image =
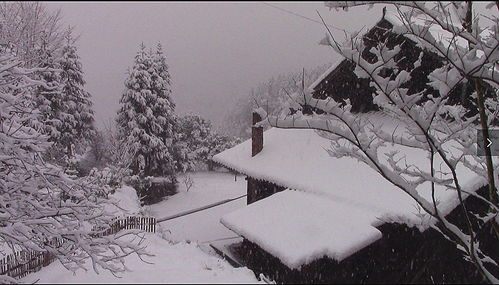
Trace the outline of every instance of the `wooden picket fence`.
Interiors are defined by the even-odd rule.
[[[13,278],[22,278],[30,273],[39,271],[42,268],[50,264],[55,259],[54,255],[48,252],[41,252],[30,250],[31,251],[21,250],[7,255],[2,259],[0,259],[0,275],[7,275]],[[100,237],[113,234],[125,229],[138,229],[150,232],[155,232],[156,228],[156,219],[152,217],[142,217],[128,216],[130,217],[119,218],[115,219],[111,225],[103,232],[94,236]],[[56,247],[60,247],[63,243],[62,239],[55,239],[50,242]]]
[[[97,235],[98,237],[107,235],[114,234],[124,229],[138,229],[143,230],[147,232],[155,232],[156,228],[156,219],[153,217],[143,217],[130,216],[122,218],[118,218],[112,223],[108,229],[101,233]]]
[[[32,272],[39,271],[42,267],[46,266],[52,262],[55,258],[54,254],[47,252],[40,252],[32,250],[27,251],[23,250],[21,251],[17,251],[11,254],[6,255],[3,259],[0,260],[0,275],[7,275],[14,278],[21,278]],[[63,241],[59,238],[55,238],[49,243],[56,248],[62,245]]]

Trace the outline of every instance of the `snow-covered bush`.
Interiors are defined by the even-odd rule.
[[[173,195],[177,193],[178,188],[177,181],[173,181],[168,178],[154,177],[150,176],[146,177],[141,177],[137,175],[132,175],[134,176],[129,177],[126,182],[135,189],[140,200],[142,205],[150,205],[161,201],[165,197]]]
[[[225,150],[233,147],[238,144],[242,143],[242,139],[233,136],[225,135],[218,133],[214,133],[211,137],[211,141],[210,148],[207,159],[208,166],[208,170],[213,170],[214,166],[212,161],[211,158],[215,155]]]
[[[182,145],[182,149],[186,151],[186,160],[183,169],[188,170],[196,170],[197,163],[206,163],[210,147],[210,141],[212,133],[211,123],[200,116],[196,115],[185,115],[179,119],[179,123],[180,135],[178,140],[178,144]]]
[[[65,173],[70,176],[78,176],[79,174],[79,159],[76,157],[71,157],[67,159],[67,162],[65,168]]]
[[[110,187],[112,193],[118,188],[122,187],[127,178],[130,173],[130,170],[116,167],[116,166],[111,165],[102,169],[93,168],[89,173],[88,177],[94,179],[97,184]]]
[[[113,141],[115,137],[111,130],[108,132],[104,133],[104,131],[96,130],[94,135],[90,141],[86,151],[81,155],[75,155],[78,159],[78,176],[84,176],[89,175],[94,168],[101,170],[108,166],[114,168],[127,168],[122,166],[127,164],[124,162],[128,159],[122,155],[126,153],[126,149],[120,149],[118,152],[118,148],[122,147],[120,143]]]

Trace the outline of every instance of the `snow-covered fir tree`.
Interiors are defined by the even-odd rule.
[[[201,167],[207,166],[208,170],[212,170],[213,166],[211,160],[213,156],[227,149],[232,147],[241,142],[239,138],[219,133],[212,128],[211,122],[198,115],[189,114],[180,118],[179,122],[180,128],[180,134],[179,141],[176,145],[183,149],[186,157],[185,170],[195,170]]]
[[[174,153],[175,130],[177,122],[177,118],[174,112],[175,105],[170,96],[170,78],[165,57],[159,46],[155,53],[145,51],[146,47],[142,43],[135,57],[134,64],[125,81],[125,90],[120,101],[121,105],[117,120],[121,139],[126,141],[133,146],[134,155],[130,166],[132,173],[141,177],[154,176],[167,176],[175,182],[175,164]]]
[[[159,99],[161,102],[155,107],[159,114],[166,110],[167,112],[163,113],[166,120],[167,127],[163,135],[167,140],[172,139],[172,147],[171,151],[174,161],[174,168],[175,172],[184,172],[192,168],[192,164],[189,155],[189,149],[181,136],[182,131],[178,117],[174,111],[175,109],[175,104],[171,97],[171,82],[170,75],[168,71],[168,67],[161,43],[158,43],[155,51],[152,56],[156,73],[160,80],[155,80],[155,75],[153,75],[153,88],[160,94]]]
[[[45,84],[37,87],[35,93],[35,100],[38,110],[41,112],[42,132],[49,136],[49,141],[56,142],[59,138],[61,134],[61,118],[63,117],[64,109],[64,99],[61,88],[61,79],[59,70],[57,70],[58,66],[57,59],[53,52],[47,48],[48,45],[44,39],[41,45],[36,51],[37,54],[40,61],[39,67],[43,68],[42,72],[38,72],[38,76]]]
[[[212,136],[211,123],[200,116],[196,115],[185,115],[180,120],[180,139],[178,145],[182,145],[184,150],[186,150],[187,161],[186,166],[187,164],[186,170],[194,170],[197,164],[207,162],[210,153],[212,141]]]
[[[91,97],[91,94],[84,89],[85,82],[83,76],[82,65],[80,61],[75,43],[70,31],[67,31],[65,44],[62,49],[62,55],[58,63],[61,70],[60,75],[62,93],[64,98],[64,107],[65,111],[60,118],[62,122],[60,129],[60,136],[57,142],[65,148],[68,158],[72,158],[75,153],[79,153],[83,151],[94,134],[94,122]]]

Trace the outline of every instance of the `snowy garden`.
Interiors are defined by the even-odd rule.
[[[361,31],[338,35],[317,10],[317,21],[267,3],[262,4],[319,24],[326,34],[320,42],[337,57],[332,63],[281,74],[255,85],[247,95],[224,107],[223,123],[215,123],[195,112],[180,112],[174,98],[174,79],[164,41],[136,46],[123,77],[118,109],[105,124],[96,120],[96,105],[102,104],[89,92],[78,45],[81,35],[63,19],[62,11],[50,9],[42,2],[0,2],[0,283],[429,283],[499,283],[499,197],[498,124],[499,5],[495,2],[480,7],[470,2],[385,2],[381,13]],[[349,9],[374,8],[375,2],[325,2],[331,13],[349,13]]]
[[[97,273],[92,270],[89,261],[84,265],[89,267],[88,271],[80,270],[75,274],[67,270],[59,263],[55,262],[38,272],[29,275],[20,280],[23,283],[31,283],[37,280],[41,283],[114,283],[118,282],[135,283],[254,283],[259,281],[252,272],[245,268],[234,268],[226,261],[216,256],[209,245],[212,240],[238,237],[219,223],[220,216],[245,205],[243,200],[232,204],[223,205],[204,212],[190,215],[159,224],[156,233],[146,233],[140,242],[153,256],[147,256],[142,260],[136,256],[130,256],[125,259],[125,264],[131,271],[116,275],[105,271]],[[159,203],[149,206],[141,207],[137,196],[133,188],[126,186],[119,188],[111,197],[117,200],[119,207],[128,210],[121,215],[135,215],[152,216],[160,218],[222,200],[225,198],[239,195],[245,192],[244,179],[240,176],[236,182],[233,174],[224,172],[198,172],[191,175],[194,182],[189,192],[184,185],[180,184],[178,193]]]

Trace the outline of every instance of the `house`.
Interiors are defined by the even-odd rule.
[[[263,133],[263,147],[260,153],[251,156],[253,141],[249,140],[214,157],[216,162],[247,176],[248,194],[248,206],[228,214],[221,219],[221,223],[245,239],[237,250],[243,258],[242,263],[258,272],[263,272],[278,282],[353,282],[357,283],[402,282],[416,281],[421,282],[479,282],[480,278],[470,264],[465,262],[452,244],[431,228],[431,221],[415,204],[410,197],[380,177],[374,170],[350,158],[337,159],[329,156],[323,149],[329,147],[329,141],[316,134],[313,130],[295,130],[272,128]],[[440,206],[452,221],[460,219],[460,210],[454,210],[457,204],[455,192],[439,190],[438,200],[445,201]],[[480,189],[479,193],[486,193],[485,181],[477,178],[465,169],[459,169],[459,176],[464,177],[463,188],[471,191]],[[467,201],[467,207],[474,209],[484,205],[471,196]],[[409,157],[423,157],[413,150]],[[428,199],[431,193],[420,193]]]
[[[310,86],[316,99],[324,99],[329,96],[339,102],[349,99],[352,105],[352,112],[366,112],[378,110],[373,101],[374,88],[369,86],[370,80],[358,77],[353,73],[355,66],[353,62],[340,57],[340,59],[333,63],[329,69]],[[387,12],[372,28],[363,35],[363,39],[367,48],[362,52],[365,59],[373,56],[368,50],[377,44],[386,41],[387,48],[392,48],[396,45],[400,45],[401,51],[395,58],[398,62],[398,67],[402,69],[413,68],[422,50],[412,41],[403,36],[395,34],[390,31],[395,23],[400,23],[397,15]],[[409,89],[407,93],[412,94],[423,91],[426,87],[425,95],[439,96],[439,91],[425,85],[429,82],[428,74],[432,71],[443,66],[443,60],[436,54],[429,51],[424,51],[420,67],[414,69],[411,73],[412,78],[407,84],[402,86]],[[476,90],[472,81],[460,83],[451,91],[448,104],[461,104],[469,110],[468,116],[476,115],[478,111],[470,94]],[[431,27],[430,32],[435,39],[444,42],[449,42],[450,36],[441,31],[438,27]],[[496,94],[494,89],[487,84],[484,91],[487,97],[492,97]],[[466,46],[466,42],[458,41],[458,44]]]
[[[262,128],[252,127],[252,138],[213,157],[214,162],[247,176],[247,206],[228,214],[221,219],[222,224],[244,238],[242,242],[231,247],[233,253],[247,266],[257,272],[262,272],[279,283],[386,283],[433,282],[442,283],[483,282],[473,266],[465,261],[452,244],[431,227],[435,222],[420,209],[409,196],[388,182],[368,166],[350,158],[335,158],[328,156],[325,150],[330,146],[330,141],[311,130],[299,130],[272,128],[264,132]],[[338,61],[314,84],[315,96],[334,96],[338,94],[349,94],[359,115],[377,116],[366,112],[376,110],[376,105],[360,90],[367,87],[369,83],[354,81],[352,68],[347,61]],[[437,198],[440,202],[439,209],[452,221],[459,221],[461,217],[455,192],[439,188]],[[457,169],[464,190],[481,194],[486,193],[486,181],[462,166]],[[425,154],[415,148],[402,149],[405,155],[424,166]],[[479,212],[485,205],[471,195],[466,201],[468,207]],[[391,25],[389,19],[385,17],[367,34],[375,34]],[[491,248],[495,258],[499,257],[496,240],[484,240],[485,246]],[[388,133],[396,128],[398,122],[386,121],[379,117]],[[430,186],[419,190],[419,194],[430,200]],[[256,112],[253,116],[253,125],[260,120]],[[435,62],[430,59],[429,65]]]

